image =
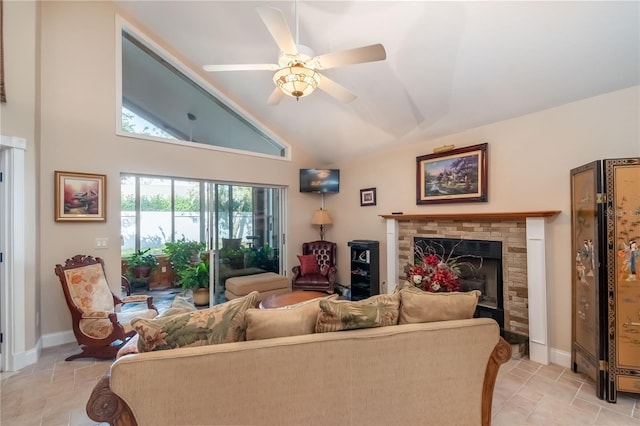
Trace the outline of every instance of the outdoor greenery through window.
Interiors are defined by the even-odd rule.
[[[182,240],[205,243],[206,249],[216,251],[216,278],[222,287],[227,277],[266,272],[280,272],[281,264],[280,257],[282,234],[282,198],[283,188],[254,186],[177,178],[121,174],[121,230],[122,242],[121,255],[124,260],[136,252],[148,250],[148,254],[163,255],[167,244]]]

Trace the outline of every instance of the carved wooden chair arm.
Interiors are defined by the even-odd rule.
[[[153,298],[152,296],[144,295],[135,295],[133,296],[126,296],[121,298],[121,303],[141,303],[146,302],[147,306],[148,309],[152,309],[157,311],[157,309],[153,304]]]
[[[146,302],[152,296],[142,295],[136,295],[132,296],[126,296],[121,298],[122,303],[135,303]]]
[[[105,311],[90,311],[86,312],[83,312],[81,318],[84,319],[108,319],[111,313],[113,312]]]

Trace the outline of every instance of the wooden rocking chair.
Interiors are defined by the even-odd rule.
[[[82,352],[68,357],[67,361],[84,357],[107,359],[115,358],[118,350],[136,333],[130,325],[130,320],[137,317],[148,318],[153,318],[159,313],[152,302],[152,297],[144,295],[119,298],[113,294],[107,282],[104,270],[104,263],[101,258],[84,255],[77,255],[70,259],[67,259],[64,266],[60,264],[56,265],[55,272],[59,278],[63,289],[66,302],[71,313],[74,333],[78,343],[82,348]],[[116,305],[145,302],[146,306],[141,309],[115,312]]]

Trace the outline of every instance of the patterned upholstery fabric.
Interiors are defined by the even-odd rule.
[[[186,347],[200,346],[241,341],[246,340],[246,329],[245,312],[256,305],[258,301],[258,292],[255,291],[247,295],[210,308],[163,317],[158,317],[150,320],[137,318],[132,321],[134,328],[139,335],[138,344],[138,351],[144,352]]]
[[[155,318],[160,318],[192,312],[198,310],[195,306],[185,298],[178,295],[174,299],[169,308],[168,308]],[[120,348],[115,358],[119,358],[125,355],[139,353],[138,346],[139,334],[135,334],[125,345]]]
[[[319,305],[320,311],[317,317],[315,332],[319,333],[394,325],[398,324],[400,304],[400,294],[394,294],[392,295],[378,295],[359,301],[342,301],[320,300]]]
[[[93,264],[86,266],[65,270],[65,275],[73,302],[83,313],[83,317],[80,321],[79,326],[80,331],[87,336],[97,339],[107,338],[113,331],[113,325],[108,318],[109,314],[114,312],[115,307],[113,297],[100,264]],[[116,313],[119,322],[123,325],[126,334],[133,329],[129,323],[133,317],[152,318],[156,316],[157,312],[149,309],[123,312]],[[125,298],[125,302],[140,302],[146,300],[146,296],[132,297]]]
[[[69,290],[74,303],[82,312],[91,311],[102,311],[113,312],[114,308],[113,298],[100,264],[95,264],[67,270],[65,272],[67,282],[70,283]]]
[[[66,303],[71,315],[74,336],[81,347],[81,352],[67,357],[66,361],[83,358],[113,359],[120,348],[136,334],[129,323],[133,317],[154,318],[157,314],[157,310],[153,304],[153,298],[149,296],[128,296],[121,299],[112,292],[108,284],[104,270],[104,262],[102,258],[88,255],[78,254],[68,259],[62,264],[56,264],[54,270],[60,281]],[[139,305],[147,305],[116,312],[116,308],[125,303]]]

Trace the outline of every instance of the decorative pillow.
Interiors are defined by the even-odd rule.
[[[135,354],[139,353],[138,346],[139,335],[136,334],[130,338],[118,351],[116,355],[116,360],[124,355]]]
[[[233,342],[245,340],[246,329],[245,312],[250,308],[254,307],[258,301],[259,293],[255,291],[247,295],[207,309],[199,310],[171,316],[157,317],[151,320],[138,318],[132,321],[132,325],[140,337],[138,341],[138,348],[140,352],[145,352],[159,350]]]
[[[315,332],[316,319],[320,310],[319,303],[322,300],[334,300],[338,298],[338,294],[333,294],[328,296],[306,301],[293,305],[275,309],[249,309],[245,315],[247,324],[246,337],[247,340],[256,340],[296,335],[311,334]]]
[[[301,275],[304,276],[314,274],[319,274],[320,272],[318,264],[315,255],[297,255],[299,260],[301,268]]]
[[[197,309],[194,304],[193,304],[183,297],[178,295],[167,309],[157,316],[159,317],[163,317],[191,312],[196,311]]]
[[[414,286],[406,286],[400,290],[401,304],[400,311],[399,324],[429,322],[462,319],[468,319],[473,317],[481,293],[478,289],[468,292],[426,292]]]
[[[398,321],[400,302],[400,294],[392,295],[379,295],[358,301],[340,301],[320,300],[319,305],[320,311],[317,318],[315,332],[319,333],[364,328],[368,328],[392,325],[396,325]]]

